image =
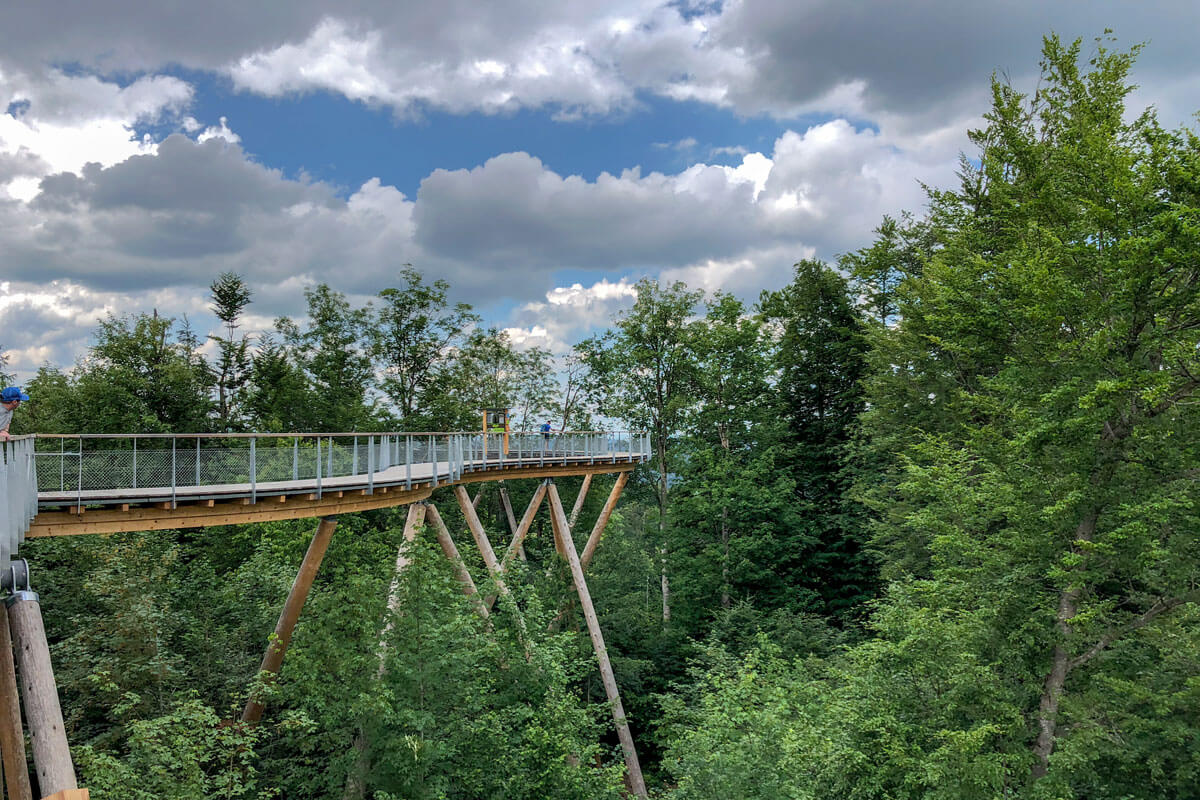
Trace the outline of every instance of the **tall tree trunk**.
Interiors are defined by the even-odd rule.
[[[666,454],[666,434],[660,429],[657,444],[657,452],[659,464],[658,499],[659,512],[658,523],[658,533],[662,602],[662,619],[665,624],[671,620],[670,590],[667,567],[667,557],[668,553],[665,536],[668,486]]]
[[[1058,640],[1055,645],[1050,671],[1045,679],[1039,704],[1038,735],[1033,748],[1035,760],[1031,770],[1031,777],[1035,780],[1046,775],[1048,771],[1048,761],[1054,747],[1057,728],[1057,715],[1071,660],[1068,643],[1071,632],[1071,621],[1078,612],[1078,603],[1083,588],[1077,584],[1069,584],[1060,594],[1056,618]],[[1098,509],[1091,509],[1076,527],[1075,542],[1090,542],[1094,536],[1099,514]],[[1073,543],[1072,550],[1078,554],[1079,547]]]

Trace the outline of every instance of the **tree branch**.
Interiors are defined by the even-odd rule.
[[[1177,597],[1169,598],[1160,598],[1145,612],[1125,625],[1108,631],[1086,652],[1070,661],[1068,665],[1068,670],[1072,670],[1087,663],[1102,652],[1115,641],[1132,632],[1145,626],[1159,616],[1183,604],[1200,600],[1200,589]]]

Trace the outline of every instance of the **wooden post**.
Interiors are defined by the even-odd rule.
[[[423,502],[410,503],[403,533],[403,541],[397,551],[393,575],[389,588],[386,620],[379,636],[378,651],[377,679],[382,679],[386,671],[386,656],[387,638],[393,627],[393,616],[399,608],[399,585],[402,574],[410,562],[405,552],[405,544],[415,540],[418,527],[424,523],[427,507]],[[355,763],[348,772],[342,796],[344,800],[358,800],[365,796],[366,785],[365,778],[369,768],[366,731],[360,727],[352,743],[352,749],[356,754]]]
[[[519,524],[499,566],[501,574],[506,574],[508,566],[514,558],[522,553],[522,544],[527,535],[537,511],[546,493],[546,484],[544,480],[538,487]],[[490,609],[495,604],[496,594],[491,594],[485,600],[485,606]]]
[[[585,571],[592,559],[612,513],[630,476],[630,472],[620,472],[618,477],[585,545],[583,552],[580,558],[581,565]]]
[[[34,762],[40,794],[44,796],[78,788],[66,735],[37,593],[27,590],[14,592],[7,600],[9,621],[19,675],[26,719],[28,723]]]
[[[538,487],[520,522],[516,527],[515,532],[502,562],[502,567],[506,567],[520,550],[547,490],[545,482],[541,482]]]
[[[634,795],[645,800],[648,796],[636,751],[605,645],[577,551],[573,542],[568,521],[555,485],[551,483],[548,488],[552,519],[556,519],[555,532],[560,548],[569,564],[589,633],[599,665],[602,680],[611,709],[618,736],[624,755],[630,787]]]
[[[470,531],[482,556],[489,573],[496,584],[498,592],[503,595],[508,595],[507,588],[503,580],[503,572],[492,547],[472,504],[465,488],[461,484],[454,487],[456,496]]]
[[[590,473],[585,475],[578,495],[576,499],[569,518],[569,523],[573,530],[576,524],[592,482],[594,476]]]
[[[447,559],[454,565],[456,576],[465,594],[470,600],[473,608],[477,614],[486,619],[489,615],[489,608],[480,597],[476,587],[439,512],[432,503],[427,503],[426,516],[432,520],[437,532],[437,538]]]
[[[491,576],[496,586],[497,593],[510,601],[511,597],[503,578],[503,570],[482,527],[465,487],[460,484],[454,487],[456,496],[469,528]],[[530,646],[524,618],[515,601],[510,603],[511,610],[514,616],[519,636],[526,653],[526,659],[530,657]]]
[[[0,603],[0,754],[2,754],[4,778],[9,800],[33,800],[29,776],[20,708],[7,606]]]
[[[515,517],[509,494],[507,489],[502,481],[499,489],[500,495],[509,526],[509,532],[515,537],[518,526]],[[520,560],[525,561],[527,560],[525,552],[522,544],[518,542],[516,553]]]
[[[515,535],[518,526],[515,517],[509,494],[506,486],[502,483],[500,484],[499,491],[504,511],[506,515],[509,526],[509,533]]]
[[[337,518],[331,516],[322,518],[306,552],[290,591],[260,666],[260,673],[267,673],[271,676],[277,675],[297,622],[337,524]],[[246,703],[241,718],[243,722],[253,723],[260,721],[264,708],[264,703],[261,697],[251,696]]]
[[[405,552],[405,544],[414,541],[416,537],[417,528],[423,525],[426,513],[428,507],[424,503],[419,502],[410,504],[403,533],[403,542],[398,549],[395,562],[393,576],[389,589],[387,608],[388,617],[380,637],[380,656],[379,673],[381,677],[384,670],[384,660],[383,656],[386,649],[386,639],[392,628],[392,616],[399,608],[399,583],[403,572],[409,564],[409,560]]]

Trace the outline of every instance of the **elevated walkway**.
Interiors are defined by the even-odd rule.
[[[0,522],[0,570],[14,557],[23,538],[210,526],[351,513],[424,500],[439,486],[497,480],[624,472],[649,458],[649,438],[638,432],[517,433],[386,433],[260,434],[36,435],[4,443]]]

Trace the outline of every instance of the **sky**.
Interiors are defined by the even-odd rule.
[[[982,123],[993,74],[1029,91],[1036,87],[1042,35],[1083,38],[1085,57],[1108,28],[1121,48],[1145,44],[1135,68],[1132,107],[1155,106],[1168,126],[1191,124],[1200,105],[1200,60],[1194,56],[1200,5],[1192,0],[909,0],[677,0],[418,2],[389,0],[169,3],[45,0],[0,8],[0,351],[20,380],[45,363],[69,368],[86,350],[100,319],[149,311],[188,321],[199,334],[217,331],[207,287],[224,270],[242,275],[254,293],[242,330],[267,330],[277,316],[304,317],[303,289],[325,281],[360,306],[397,281],[405,263],[450,283],[452,300],[467,302],[519,344],[561,352],[632,304],[635,282],[645,276],[753,299],[788,282],[794,262],[811,256],[828,260],[867,245],[883,216],[924,209],[925,186],[952,187],[960,153],[972,154],[965,131]]]

